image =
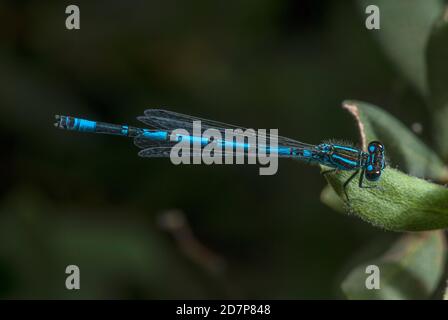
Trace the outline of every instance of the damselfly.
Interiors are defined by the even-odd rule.
[[[186,115],[170,111],[158,109],[148,109],[137,119],[151,128],[142,128],[125,125],[119,125],[94,121],[74,117],[55,115],[56,123],[54,124],[57,128],[74,131],[115,135],[133,138],[135,145],[142,149],[138,155],[142,157],[169,157],[171,150],[176,143],[185,139],[198,143],[204,147],[213,141],[194,134],[194,121],[200,121],[202,130],[215,129],[224,134],[227,129],[238,129],[242,132],[246,131],[246,128]],[[332,143],[322,143],[317,145],[307,144],[288,138],[277,136],[278,147],[268,152],[275,152],[278,156],[302,160],[312,164],[320,164],[333,169],[322,172],[325,173],[342,170],[354,172],[342,186],[347,199],[346,187],[358,173],[360,173],[359,188],[371,187],[363,184],[364,177],[369,181],[378,181],[385,166],[385,149],[382,143],[378,141],[370,142],[366,151],[347,145]],[[219,142],[224,146],[234,148],[241,147],[234,141],[223,140]],[[240,150],[247,153],[250,148],[249,143],[244,143]],[[180,134],[173,132],[178,129],[185,129],[189,134]],[[257,145],[258,149],[263,146]]]

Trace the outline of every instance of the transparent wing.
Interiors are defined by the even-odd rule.
[[[174,141],[159,141],[147,138],[147,137],[142,136],[138,136],[134,138],[134,144],[138,147],[142,149],[153,148],[160,148],[164,147],[167,148],[171,148],[177,143]]]
[[[165,158],[170,157],[172,147],[162,146],[163,147],[153,146],[155,147],[150,147],[142,150],[137,154],[141,157],[152,158]],[[236,157],[239,156],[246,156],[246,152],[230,152],[223,150],[219,151],[218,151],[217,155]],[[191,157],[200,157],[202,156],[201,152],[197,152],[190,148],[189,153]],[[286,156],[278,155],[278,157],[284,157]],[[183,155],[182,154],[180,150],[179,156]]]
[[[139,151],[139,156],[144,157],[155,158],[159,158],[170,157],[170,153],[172,148],[177,142],[167,141],[155,141],[142,136],[139,136],[134,139],[134,144],[138,147],[144,150]],[[244,156],[247,154],[247,150],[234,149],[233,151],[228,150],[225,148],[217,148],[220,155],[233,157],[240,156]],[[190,147],[190,155],[194,157],[200,157],[204,146],[202,146],[200,152]],[[278,154],[277,157],[291,157],[290,155],[286,155]]]
[[[174,146],[179,142],[173,141],[156,141],[142,136],[138,136],[134,139],[134,143],[138,148],[144,149],[137,154],[142,157],[159,158],[170,157],[170,153],[173,146]],[[245,155],[247,152],[242,152],[234,149],[234,152],[228,151],[224,148],[220,148],[219,151],[222,155],[233,156]],[[200,152],[192,147],[188,149],[191,156],[196,157],[200,157],[204,146],[201,146]]]
[[[163,158],[170,157],[171,147],[151,147],[140,151],[138,154],[140,157],[155,158]]]
[[[141,157],[152,158],[165,158],[170,157],[171,149],[173,148],[164,146],[165,147],[150,147],[142,150],[137,154]],[[190,156],[195,157],[200,157],[201,153],[194,152],[190,148]],[[179,156],[181,156],[183,152],[179,151]]]
[[[216,121],[201,118],[187,115],[166,110],[160,109],[146,109],[144,115],[137,118],[138,120],[155,129],[160,129],[169,131],[177,129],[184,129],[191,133],[193,130],[193,121],[201,121],[201,127],[202,131],[209,129],[218,129],[224,137],[225,129],[240,129],[244,131],[248,129],[241,126],[237,126]],[[278,146],[285,146],[297,148],[312,148],[313,145],[304,143],[285,137],[267,134],[263,137],[268,141],[274,137],[278,139]],[[242,134],[236,134],[236,136],[245,136]]]

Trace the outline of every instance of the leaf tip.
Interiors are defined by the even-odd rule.
[[[447,5],[444,9],[443,15],[442,20],[443,18],[443,22],[448,23],[448,7]]]
[[[363,150],[366,150],[367,146],[366,131],[363,123],[361,119],[358,106],[356,102],[351,100],[347,100],[342,103],[342,107],[348,111],[355,119],[358,125],[358,127],[361,139],[362,145]]]

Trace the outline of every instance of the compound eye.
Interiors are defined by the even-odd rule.
[[[367,180],[372,181],[376,181],[380,178],[381,174],[381,170],[373,170],[374,169],[369,167],[371,167],[369,164],[369,166],[365,172],[365,176]],[[371,169],[373,169],[372,170],[368,170]]]
[[[384,147],[382,143],[378,141],[372,141],[374,142],[370,142],[368,148],[369,153],[374,153],[379,151],[380,152],[384,150]]]

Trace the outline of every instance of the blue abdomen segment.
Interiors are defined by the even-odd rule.
[[[230,149],[236,152],[241,152],[248,153],[253,147],[254,152],[268,154],[277,154],[280,156],[290,156],[293,154],[291,152],[292,148],[284,146],[280,146],[274,147],[262,145],[253,144],[244,142],[240,142],[232,140],[223,140],[219,139],[216,140],[218,147],[222,148],[223,153],[229,149]],[[187,140],[192,146],[196,145],[198,146],[205,147],[213,141],[206,137],[195,136],[191,135],[176,134],[176,139],[172,140],[178,142]],[[151,139],[157,139],[157,137],[164,137],[168,134],[162,130],[158,132],[152,132],[149,134],[144,134],[145,137],[149,137]],[[166,139],[171,139],[170,137],[166,137]]]
[[[141,136],[146,138],[150,140],[161,141],[169,140],[168,139],[168,132],[164,131],[157,131],[145,129],[143,129],[143,134],[142,132]]]
[[[55,116],[56,120],[55,126],[61,129],[72,131],[76,131],[83,132],[116,135],[127,137],[135,137],[141,135],[146,136],[150,139],[159,140],[163,140],[167,138],[167,133],[153,130],[143,129],[127,126],[129,125],[119,125],[108,123],[94,121],[75,117],[65,116],[60,116]]]
[[[85,132],[95,132],[96,130],[97,122],[95,121],[88,120],[74,117],[64,116],[55,116],[56,120],[55,126],[65,130]]]
[[[69,130],[76,130],[82,132],[95,132],[96,128],[96,122],[94,121],[87,120],[83,119],[75,118],[75,122],[74,126]]]

